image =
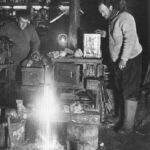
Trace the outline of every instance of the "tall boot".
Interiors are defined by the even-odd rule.
[[[129,133],[133,131],[135,117],[136,111],[137,110],[137,106],[138,102],[134,100],[134,101],[131,99],[127,100],[125,102],[125,111],[124,109],[125,113],[125,116],[122,130],[120,130],[120,133]]]

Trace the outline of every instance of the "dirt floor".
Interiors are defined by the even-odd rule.
[[[138,119],[143,121],[143,123],[141,127],[137,129],[133,132],[125,135],[116,133],[110,126],[105,126],[101,127],[100,132],[99,141],[99,145],[102,143],[104,143],[104,145],[103,149],[98,149],[101,150],[150,150],[150,112],[149,114],[150,103],[147,103],[145,108],[145,103],[144,105],[140,105],[140,110],[138,114]],[[36,148],[41,144],[39,143],[35,143],[34,138],[35,140],[35,132],[33,129],[34,127],[30,125],[30,127],[28,133],[29,133],[31,137],[21,145],[17,145],[19,146],[15,148],[10,148],[10,150],[41,150],[40,148]],[[59,149],[54,149],[57,150],[66,150],[66,145],[62,145],[64,144],[66,140],[65,141],[66,136],[64,132],[66,131],[64,129],[63,134],[63,142],[59,144],[63,144],[61,145],[57,145],[60,146]],[[80,149],[76,149],[72,148],[69,150],[82,150]],[[94,150],[92,149],[81,149],[84,150]],[[0,150],[2,150],[2,148],[0,148]]]
[[[136,131],[130,134],[126,135],[119,134],[115,133],[112,129],[108,128],[103,128],[101,131],[101,136],[100,143],[102,143],[103,142],[105,147],[102,147],[104,148],[99,150],[149,150],[150,148],[150,124],[148,124],[139,131]],[[34,143],[30,143],[29,145],[24,146],[20,146],[17,148],[13,148],[10,150],[41,150],[37,148],[36,149]],[[63,148],[61,149],[60,147],[60,150],[63,150]],[[73,148],[72,150],[74,150]]]
[[[113,129],[107,126],[101,128],[100,133],[99,144],[104,143],[104,145],[103,149],[98,149],[101,150],[150,150],[150,123],[148,123],[140,129],[136,130],[132,133],[124,135],[123,134],[119,134],[113,131]],[[10,150],[42,150],[38,148],[37,148],[40,144],[41,143],[36,143],[36,144],[32,141],[27,141],[27,144],[25,141],[22,145],[18,145],[18,147],[14,148],[10,148]],[[61,147],[57,150],[65,150],[66,148],[65,146],[63,147],[62,148],[60,144],[59,147]],[[76,150],[76,149],[71,148],[71,150]],[[81,150],[82,149],[77,149],[77,150]],[[2,150],[3,149],[1,148],[0,150]],[[4,149],[3,150],[7,150],[5,149]],[[86,150],[85,148],[84,150]]]
[[[138,130],[136,130],[132,133],[125,135],[119,134],[114,132],[113,129],[109,128],[103,128],[101,131],[101,136],[100,143],[103,142],[105,146],[105,150],[149,150],[150,148],[150,123],[146,125],[145,126]]]
[[[100,143],[103,142],[106,150],[150,150],[150,110],[150,101],[147,101],[147,103],[145,103],[145,99],[142,99],[138,106],[135,122],[136,129],[132,133],[128,134],[125,135],[114,132],[115,131],[107,126],[105,126],[101,131],[101,136]]]

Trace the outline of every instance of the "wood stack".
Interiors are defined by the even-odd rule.
[[[100,79],[99,90],[99,95],[100,93],[99,98],[99,102],[100,116],[101,123],[104,123],[105,122],[106,114],[111,112],[112,108],[112,105],[106,89],[105,83],[103,78]]]

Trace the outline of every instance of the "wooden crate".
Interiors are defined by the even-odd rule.
[[[22,73],[22,85],[39,85],[44,83],[44,68],[28,68],[26,67],[21,69]]]
[[[42,97],[44,93],[44,86],[21,86],[19,92],[19,99],[23,99],[24,101],[25,106],[26,104],[33,103],[37,100],[41,100]]]
[[[96,150],[98,147],[98,140],[99,130],[99,126],[97,125],[81,124],[74,123],[70,123],[69,125],[68,123],[67,131],[67,135],[68,143],[74,142],[78,141],[78,144],[83,145],[87,147],[87,149],[92,150]],[[69,144],[67,150],[71,149]],[[82,145],[79,149],[81,148],[82,150]]]
[[[43,67],[38,68],[34,67],[24,67],[21,69],[22,77],[22,85],[30,85],[37,86],[45,84],[50,84],[51,82],[50,69],[47,69]]]

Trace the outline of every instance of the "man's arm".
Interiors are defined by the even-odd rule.
[[[32,32],[31,30],[32,33],[31,38],[31,46],[32,52],[37,51],[39,52],[40,44],[40,40],[38,35],[35,29],[34,28],[34,27],[31,28]]]
[[[0,36],[7,36],[8,38],[8,31],[9,25],[8,24],[4,24],[1,28],[0,26]]]
[[[9,38],[8,35],[8,25],[6,24],[7,25],[3,25],[0,29],[0,37],[4,36]],[[5,59],[7,55],[7,51],[2,51],[0,54],[0,64],[4,64],[5,63]]]
[[[31,27],[29,31],[29,34],[31,34],[31,55],[27,64],[27,67],[30,67],[33,63],[33,61],[39,61],[40,59],[40,53],[39,49],[40,45],[40,40],[38,35],[36,31],[33,26],[29,26]]]
[[[123,50],[122,54],[121,59],[125,61],[128,61],[129,58],[135,44],[135,42],[137,38],[136,27],[135,22],[133,17],[129,17],[131,18],[125,19],[124,20],[122,24],[123,40]]]
[[[120,69],[124,69],[126,66],[127,62],[130,57],[130,55],[132,51],[135,44],[135,42],[137,38],[136,31],[136,27],[134,18],[131,16],[127,18],[125,18],[122,22],[122,26],[121,30],[122,28],[123,38],[123,51],[121,57],[121,59],[119,63],[119,67]]]

